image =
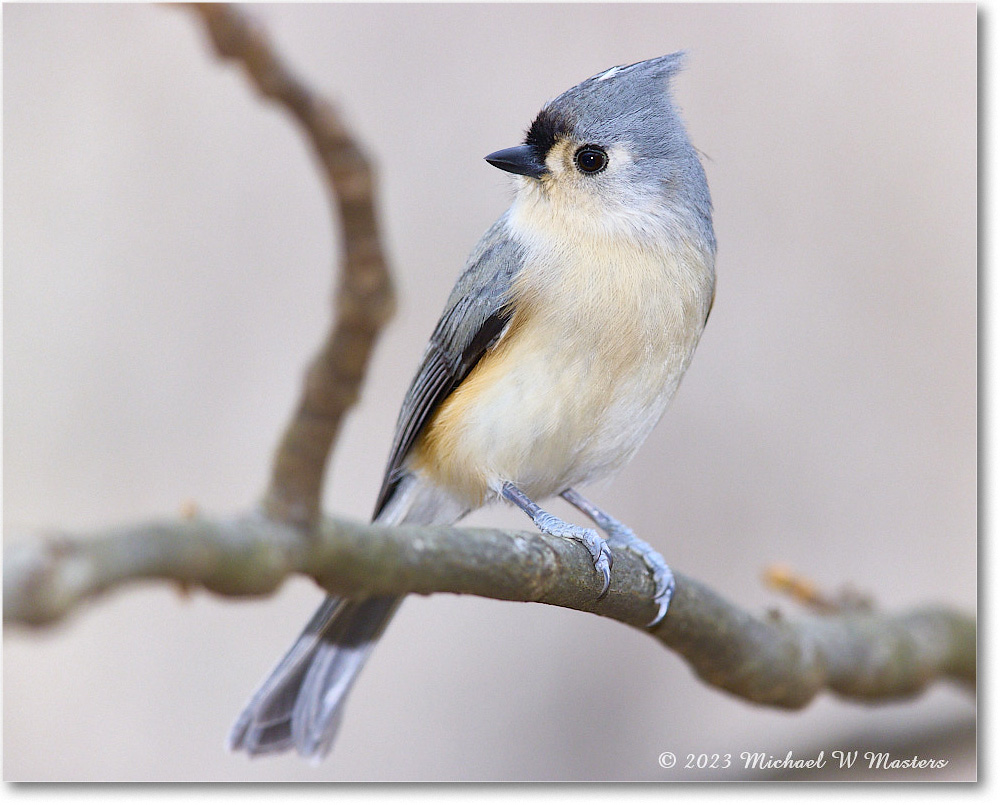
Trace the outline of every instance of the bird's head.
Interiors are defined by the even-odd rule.
[[[518,199],[526,204],[548,205],[552,214],[590,220],[591,224],[619,230],[622,225],[648,231],[651,216],[664,216],[682,207],[711,216],[705,174],[670,97],[670,79],[680,69],[683,53],[676,53],[626,66],[613,67],[578,84],[544,105],[529,128],[522,144],[490,154],[485,159],[500,169],[526,177],[518,187]]]

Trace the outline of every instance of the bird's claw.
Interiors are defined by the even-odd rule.
[[[621,524],[608,529],[609,541],[617,547],[623,547],[639,555],[652,575],[654,583],[654,602],[658,608],[656,616],[648,623],[646,628],[650,628],[658,624],[665,616],[673,596],[676,585],[673,573],[661,555],[647,543],[640,539],[628,528]]]
[[[658,606],[658,611],[655,617],[647,625],[647,629],[657,625],[664,617],[668,609],[675,590],[675,582],[673,574],[670,569],[665,563],[660,567],[653,567],[647,560],[647,566],[652,571],[655,585],[654,601]]]
[[[614,561],[613,556],[607,541],[599,535],[596,530],[575,525],[564,521],[557,517],[546,512],[542,512],[533,519],[536,526],[544,533],[554,536],[573,540],[582,544],[590,553],[593,561],[595,570],[602,575],[602,587],[597,600],[601,600],[607,595],[610,586],[611,572]]]
[[[611,569],[613,566],[613,556],[605,540],[597,536],[600,543],[598,551],[598,555],[594,557],[594,550],[587,545],[591,552],[594,562],[595,569],[602,574],[602,588],[597,600],[603,600],[606,596],[610,587]],[[596,537],[596,532],[593,532]]]

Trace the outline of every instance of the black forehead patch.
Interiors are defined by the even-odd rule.
[[[543,109],[536,117],[526,133],[525,144],[530,145],[539,161],[544,162],[549,151],[559,137],[569,134],[572,128],[569,122],[562,116],[547,109]]]

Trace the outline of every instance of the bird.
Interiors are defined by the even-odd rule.
[[[402,404],[373,520],[382,524],[451,524],[491,502],[505,501],[523,511],[541,532],[579,543],[589,553],[606,595],[616,551],[629,550],[641,557],[654,581],[655,624],[666,615],[675,584],[670,567],[656,550],[577,489],[613,475],[629,461],[663,415],[689,365],[714,303],[716,242],[706,174],[672,98],[672,84],[686,57],[679,52],[604,70],[545,103],[520,144],[487,155],[486,162],[514,176],[513,201],[476,244],[451,293]],[[289,650],[246,705],[228,736],[229,749],[254,756],[293,750],[316,763],[329,753],[352,685],[402,599],[398,597],[345,598],[328,595]],[[602,531],[568,522],[542,509],[538,502],[560,495]]]

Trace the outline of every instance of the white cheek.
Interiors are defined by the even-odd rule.
[[[541,181],[528,180],[523,183],[515,200],[514,213],[532,228],[549,231],[554,235],[571,235],[575,237],[595,237],[634,234],[637,230],[637,214],[658,203],[660,199],[643,197],[642,188],[632,179],[634,158],[624,146],[613,146],[607,149],[609,163],[603,171],[590,175],[582,173],[575,165],[574,156],[580,144],[558,143],[548,154],[545,163],[551,174]]]

